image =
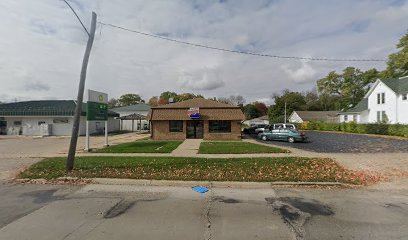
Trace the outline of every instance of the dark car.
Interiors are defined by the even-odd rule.
[[[304,133],[291,129],[274,129],[273,131],[260,133],[258,134],[258,138],[263,140],[265,141],[270,140],[287,141],[291,143],[298,142],[303,142],[307,140],[307,138]]]

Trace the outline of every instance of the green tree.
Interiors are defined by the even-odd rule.
[[[282,94],[281,95],[275,94],[273,97],[275,103],[269,108],[269,118],[272,123],[275,122],[283,122],[284,118],[285,108],[285,102],[286,104],[286,109],[287,117],[295,110],[303,110],[306,103],[305,98],[302,93],[296,92],[292,92],[288,90],[284,90]]]
[[[379,74],[376,69],[371,69],[365,72],[363,72],[359,69],[352,67],[346,67],[340,75],[334,71],[330,72],[327,76],[317,81],[317,87],[320,94],[329,95],[340,96],[340,104],[341,108],[346,108],[350,105],[355,105],[362,99],[369,88],[369,84],[375,81]]]
[[[180,101],[184,101],[196,98],[203,98],[203,96],[199,94],[197,95],[196,95],[192,93],[184,93],[180,94],[177,94],[175,97],[175,101],[180,102]]]
[[[255,118],[260,117],[260,115],[256,108],[254,104],[245,104],[247,105],[243,106],[243,111],[245,115],[246,119],[251,119]]]
[[[256,109],[260,116],[263,116],[268,114],[268,108],[264,103],[260,102],[255,102],[254,105],[255,109]]]
[[[162,92],[159,97],[160,98],[165,99],[169,100],[168,99],[172,98],[174,99],[177,95],[177,93],[168,91],[164,92]]]
[[[148,104],[149,105],[153,107],[160,105],[158,103],[159,99],[158,96],[153,96],[149,99]]]
[[[119,107],[119,101],[117,99],[113,98],[111,98],[108,102],[108,108],[114,108]]]
[[[383,78],[394,78],[398,77],[407,76],[408,74],[408,31],[400,40],[398,44],[397,45],[397,49],[398,47],[399,51],[388,56],[387,67],[382,73],[381,76]]]
[[[120,106],[127,106],[137,104],[146,102],[137,94],[133,94],[129,93],[130,94],[125,94],[119,97],[118,101]]]

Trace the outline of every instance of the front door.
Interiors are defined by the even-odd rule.
[[[203,121],[199,120],[193,120],[191,121],[187,121],[187,138],[199,139],[203,138]]]

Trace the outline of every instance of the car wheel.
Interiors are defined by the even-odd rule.
[[[294,143],[295,141],[296,140],[292,137],[289,137],[288,140],[289,143]]]
[[[261,138],[263,141],[267,141],[267,136],[262,136],[262,138]]]

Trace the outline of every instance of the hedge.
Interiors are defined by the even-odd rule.
[[[318,121],[311,121],[309,122],[305,122],[300,124],[296,124],[299,129],[308,130],[334,131],[349,132],[351,133],[370,134],[388,135],[395,136],[408,137],[408,125],[402,124],[392,124],[378,123],[362,124],[358,124],[354,122],[342,123],[330,123]]]

